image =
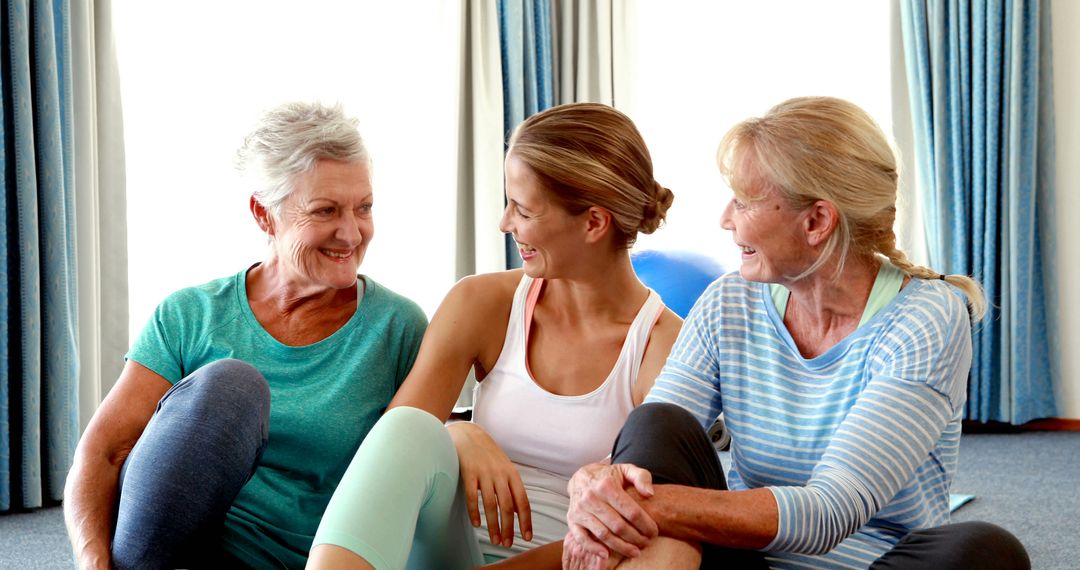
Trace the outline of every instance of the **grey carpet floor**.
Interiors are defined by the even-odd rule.
[[[954,521],[987,520],[1008,529],[1018,536],[1028,549],[1035,570],[1068,570],[1080,568],[1080,531],[1076,522],[1080,511],[1080,432],[1029,432],[1013,434],[966,434],[962,437],[959,472],[953,486],[953,492],[974,494],[978,497],[954,514]],[[28,513],[0,515],[0,570],[72,568],[73,564],[59,506]]]
[[[69,569],[74,567],[73,558],[67,538],[60,507],[51,507],[30,512],[0,515],[0,570],[45,569]]]
[[[1077,520],[1080,515],[1080,432],[1030,432],[1013,434],[965,434],[962,438],[959,470],[953,484],[953,492],[978,495],[976,499],[958,510],[953,517],[954,521],[983,520],[995,523],[1013,532],[1028,549],[1034,569],[1072,570],[1080,567],[1080,527]]]

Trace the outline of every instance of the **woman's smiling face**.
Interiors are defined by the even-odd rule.
[[[552,199],[550,193],[531,169],[511,153],[505,163],[507,205],[500,223],[499,230],[511,234],[516,243],[523,262],[523,268],[528,276],[550,278],[559,276],[563,272],[560,268],[573,261],[575,252],[580,251],[581,240],[577,239],[575,230],[579,216],[572,215]]]
[[[369,165],[365,162],[348,163],[331,160],[319,160],[311,170],[296,177],[294,190],[281,204],[279,215],[273,215],[273,245],[276,254],[291,281],[301,286],[331,289],[342,289],[354,286],[358,268],[362,261],[374,232],[372,213],[373,197]]]
[[[721,227],[732,232],[733,239],[742,251],[740,273],[743,278],[750,281],[786,284],[793,277],[798,275],[814,262],[815,254],[808,245],[802,230],[805,214],[792,208],[775,188],[760,182],[760,178],[750,176],[757,179],[728,203],[721,217]]]

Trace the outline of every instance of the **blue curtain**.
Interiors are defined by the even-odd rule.
[[[901,0],[901,18],[914,132],[920,202],[923,206],[931,266],[944,272],[970,274],[983,284],[990,306],[987,316],[974,326],[974,349],[966,417],[980,422],[997,421],[1017,424],[1058,414],[1052,389],[1061,366],[1056,343],[1053,255],[1054,135],[1049,1],[1035,0]]]
[[[500,32],[504,109],[504,140],[508,140],[515,127],[529,116],[552,106],[554,100],[552,54],[551,5],[549,0],[499,0],[497,4]],[[506,235],[506,256],[507,268],[521,267],[521,261],[512,238]]]
[[[69,1],[5,0],[0,20],[0,94],[4,113],[0,126],[2,197],[0,204],[0,320],[7,329],[0,339],[0,512],[36,507],[59,500],[78,436],[77,380],[78,376],[75,265],[72,112]]]

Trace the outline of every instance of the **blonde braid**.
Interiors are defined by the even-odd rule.
[[[957,274],[949,275],[943,274],[929,268],[912,263],[904,252],[896,247],[895,234],[889,231],[889,238],[877,251],[887,257],[891,263],[907,275],[917,278],[930,280],[935,279],[941,279],[963,291],[967,298],[970,312],[975,321],[981,320],[986,311],[986,301],[981,285],[969,276]]]

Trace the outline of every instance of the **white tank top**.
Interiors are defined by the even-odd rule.
[[[517,534],[512,551],[517,552],[563,538],[567,532],[566,515],[568,506],[567,481],[581,466],[601,460],[609,455],[616,436],[634,407],[632,391],[652,329],[664,308],[659,295],[652,289],[631,325],[615,365],[603,383],[590,393],[577,396],[564,396],[551,393],[539,386],[532,378],[526,363],[527,335],[532,309],[543,282],[524,275],[515,293],[502,351],[494,367],[475,389],[473,421],[485,429],[518,469],[526,488],[532,510],[534,540],[527,544]],[[489,544],[485,517],[481,516],[482,526],[477,531],[484,553],[507,557],[509,551]]]

